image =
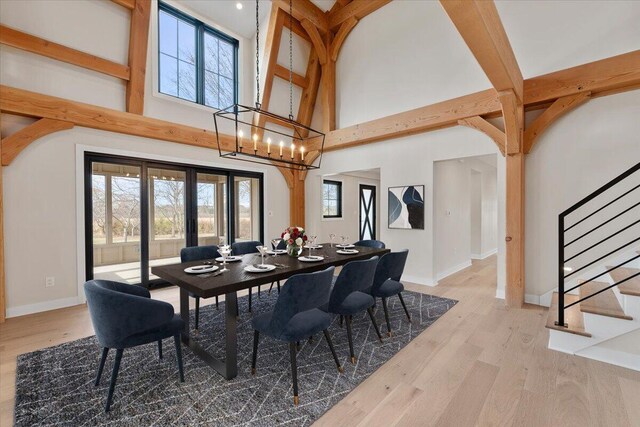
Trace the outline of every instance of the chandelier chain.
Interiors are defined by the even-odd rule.
[[[256,0],[256,86],[257,90],[256,95],[256,106],[260,106],[260,79],[259,58],[259,42],[260,44],[259,35],[259,0]]]
[[[289,3],[289,77],[290,107],[290,111],[289,118],[293,121],[293,89],[292,91],[293,83],[293,61],[292,56],[293,58],[292,45],[292,30],[293,26],[292,21],[292,0],[290,0]]]

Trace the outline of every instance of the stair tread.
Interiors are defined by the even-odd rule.
[[[640,296],[640,275],[619,285],[618,284],[618,288],[622,294],[630,295],[635,296]],[[609,273],[615,282],[618,282],[625,279],[630,276],[639,272],[640,272],[640,269],[625,267],[621,267],[614,270]],[[613,267],[607,267],[608,270]]]
[[[585,300],[580,303],[580,309],[582,312],[629,320],[634,320],[631,316],[626,315],[612,289],[607,289],[599,294]],[[588,282],[580,287],[580,299],[585,298],[610,286],[610,284],[605,282]]]
[[[554,325],[558,318],[558,294],[556,291],[553,295],[546,326],[547,328],[579,335],[587,337],[591,337],[591,334],[585,331],[584,324],[584,319],[581,311],[580,310],[580,303],[565,310],[565,322],[567,323],[567,327]],[[565,305],[573,303],[579,299],[578,295],[565,294]]]

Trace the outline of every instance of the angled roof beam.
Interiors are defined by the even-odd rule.
[[[329,29],[335,31],[345,22],[352,18],[359,20],[374,12],[392,1],[390,0],[354,0],[348,3],[342,2],[340,3],[345,3],[343,7],[332,10],[328,13]]]
[[[327,16],[324,11],[323,11],[309,0],[294,0],[292,3],[292,14],[294,18],[301,22],[305,19],[311,22],[323,34],[327,32],[329,28]],[[272,0],[272,4],[282,9],[287,13],[289,13],[289,8],[290,4],[288,0]]]

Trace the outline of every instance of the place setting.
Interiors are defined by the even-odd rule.
[[[276,269],[276,265],[270,264],[264,264],[264,257],[268,254],[269,250],[266,246],[259,245],[261,246],[256,246],[257,251],[258,250],[261,257],[261,264],[252,264],[244,267],[244,271],[252,273],[261,273],[268,272],[272,271]]]

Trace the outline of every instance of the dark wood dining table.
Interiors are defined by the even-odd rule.
[[[251,273],[243,269],[253,264],[260,264],[261,258],[259,254],[245,254],[241,261],[227,263],[228,271],[220,275],[213,275],[220,270],[207,274],[189,274],[184,272],[185,268],[202,264],[207,260],[151,267],[153,274],[180,288],[180,314],[185,326],[182,335],[182,340],[195,354],[228,380],[235,378],[238,372],[237,361],[237,292],[252,287],[285,280],[294,275],[322,270],[332,266],[340,266],[355,260],[368,259],[373,256],[381,256],[390,250],[365,247],[356,247],[359,253],[348,255],[338,254],[336,245],[322,244],[322,248],[312,250],[312,255],[325,257],[321,262],[304,262],[284,254],[276,256],[266,255],[264,263],[276,265],[276,269],[268,272]],[[189,316],[189,294],[204,298],[225,295],[225,360],[220,360],[207,351],[190,335]],[[309,250],[305,249],[302,255],[308,255]],[[216,263],[221,270],[221,263]]]

